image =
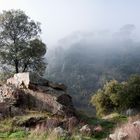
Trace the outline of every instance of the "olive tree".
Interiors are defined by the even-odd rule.
[[[29,18],[23,11],[19,10],[10,10],[8,11],[3,11],[0,15],[0,53],[1,63],[4,64],[9,67],[17,73],[20,72],[32,71],[36,71],[40,73],[44,71],[46,65],[43,59],[44,56],[46,52],[46,45],[41,41],[40,36],[41,31],[40,27],[40,23],[34,21]]]

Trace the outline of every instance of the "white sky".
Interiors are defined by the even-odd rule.
[[[38,21],[42,23],[42,37],[44,42],[50,47],[55,44],[56,44],[57,40],[58,40],[70,34],[75,31],[82,31],[103,30],[101,29],[117,30],[122,26],[125,24],[135,24],[137,28],[137,32],[139,30],[140,32],[140,0],[0,0],[0,11],[4,10],[13,9],[19,9],[24,10],[27,15],[30,16],[32,20]]]

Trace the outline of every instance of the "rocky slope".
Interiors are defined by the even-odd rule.
[[[2,85],[0,88],[0,110],[1,116],[14,115],[18,113],[20,113],[26,110],[26,109],[30,109],[40,111],[48,111],[54,114],[56,114],[64,116],[75,116],[75,110],[72,103],[72,98],[67,93],[65,85],[61,84],[53,83],[34,74],[24,73],[17,73],[19,74],[15,74],[13,78],[8,79],[6,84]]]

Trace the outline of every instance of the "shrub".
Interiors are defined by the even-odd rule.
[[[139,108],[140,106],[140,101],[139,103],[140,97],[140,76],[138,75],[133,75],[125,82],[119,83],[118,81],[114,80],[111,81],[106,83],[103,87],[96,92],[94,94],[91,99],[91,104],[95,106],[96,108],[97,115],[100,116],[106,115],[116,111],[119,112],[127,110],[129,108]]]

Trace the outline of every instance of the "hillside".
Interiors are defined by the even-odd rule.
[[[94,117],[90,118],[83,114],[75,110],[73,105],[71,96],[67,94],[65,85],[60,84],[51,82],[36,75],[26,72],[28,73],[19,73],[8,79],[7,78],[7,83],[3,83],[0,87],[0,139],[15,140],[15,139],[28,140],[32,139],[37,140],[67,140],[94,139],[101,139],[107,137],[110,132],[116,123],[108,120],[103,120],[95,118]]]
[[[58,45],[55,49],[49,50],[47,58],[48,66],[47,71],[45,77],[54,81],[65,83],[68,87],[68,91],[73,98],[74,99],[74,103],[77,108],[87,112],[91,112],[91,109],[89,105],[88,106],[91,94],[104,85],[106,81],[114,79],[121,81],[127,80],[128,77],[132,74],[140,74],[140,43],[132,38],[131,34],[131,30],[126,26],[119,30],[119,32],[112,34],[104,32],[92,34],[90,33],[74,33],[70,36],[67,37],[60,41]]]

